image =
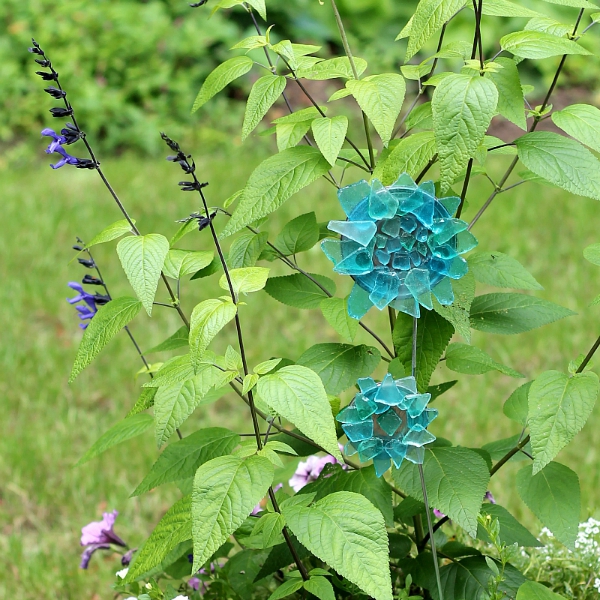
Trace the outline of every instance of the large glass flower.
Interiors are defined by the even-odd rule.
[[[382,383],[377,383],[371,377],[358,379],[358,385],[360,389],[350,404],[338,413],[336,420],[342,424],[342,428],[349,441],[344,448],[346,455],[358,454],[362,463],[372,459],[377,476],[381,476],[391,465],[392,460],[398,469],[405,458],[414,463],[424,463],[424,446],[437,438],[425,428],[439,415],[437,409],[426,407],[432,395],[417,393],[415,377],[411,376],[396,380],[388,373]]]
[[[420,305],[428,309],[433,309],[432,295],[443,305],[450,305],[454,300],[450,279],[459,279],[467,273],[467,263],[460,255],[476,247],[477,241],[467,229],[467,223],[453,217],[460,203],[458,197],[436,198],[433,182],[426,182],[418,186],[407,174],[403,174],[395,183],[388,187],[383,186],[379,180],[373,179],[371,184],[364,180],[340,189],[337,196],[347,217],[346,221],[330,221],[328,228],[340,234],[342,239],[326,239],[321,243],[322,249],[335,266],[333,271],[352,276],[355,282],[348,303],[348,311],[353,318],[360,319],[373,305],[381,310],[388,306],[416,317],[420,316]]]

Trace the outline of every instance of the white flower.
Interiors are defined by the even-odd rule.
[[[124,579],[126,576],[128,572],[128,567],[116,572],[116,576],[121,579]]]
[[[189,600],[188,596],[180,595],[173,599],[174,600]]]
[[[594,582],[594,588],[596,588],[599,592],[600,590],[600,578],[596,578]]]

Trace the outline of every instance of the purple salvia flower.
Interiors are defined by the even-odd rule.
[[[125,547],[128,545],[114,532],[113,527],[119,511],[114,510],[109,513],[103,513],[103,517],[102,521],[92,522],[82,528],[81,545],[86,546],[92,544],[114,544]]]
[[[70,155],[60,145],[55,148],[54,152],[57,152],[62,155],[63,158],[59,160],[56,164],[50,164],[51,169],[56,169],[60,168],[66,164],[75,165],[73,166],[78,166],[81,160],[77,158]]]
[[[491,504],[496,504],[495,498],[494,497],[490,491],[488,490],[484,496],[484,500],[488,500]]]
[[[51,142],[46,150],[46,153],[50,154],[56,151],[56,149],[67,141],[65,136],[58,134],[50,128],[46,128],[41,131],[41,135],[45,136],[52,137],[53,141]]]
[[[329,455],[322,457],[313,455],[308,457],[306,461],[299,463],[295,473],[289,481],[289,485],[297,492],[309,483],[310,483],[316,480],[327,464],[340,464],[333,456]],[[345,469],[345,464],[341,466]]]
[[[76,306],[76,310],[77,310],[79,314],[79,318],[84,321],[87,320],[91,320],[95,315],[97,311],[96,308],[92,309],[86,306]],[[80,323],[79,326],[80,328],[85,330],[90,323]]]
[[[110,550],[111,548],[109,544],[92,544],[87,547],[84,551],[81,556],[80,569],[87,569],[92,556],[96,551],[101,549],[106,550]]]
[[[90,294],[83,289],[82,285],[77,282],[68,282],[68,286],[79,293],[73,298],[67,298],[67,301],[71,304],[75,304],[81,301],[86,302],[90,308],[94,309],[96,308],[95,297],[93,294]]]

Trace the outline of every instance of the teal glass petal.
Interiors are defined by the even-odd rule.
[[[448,278],[444,278],[436,285],[432,289],[433,294],[440,304],[445,305],[451,305],[454,301],[454,295],[453,291],[452,286]]]
[[[396,384],[394,379],[390,373],[387,373],[378,390],[374,398],[376,402],[390,406],[398,406],[402,401],[404,396],[401,393]]]
[[[390,254],[385,250],[376,250],[375,252],[375,256],[378,262],[382,265],[387,266],[390,260]]]
[[[354,400],[354,405],[356,408],[357,412],[361,419],[365,419],[369,417],[375,413],[378,407],[375,401],[370,399],[362,394],[357,394]]]
[[[434,182],[432,180],[424,182],[419,186],[421,190],[422,190],[427,194],[433,197],[435,197],[435,186]]]
[[[377,477],[381,477],[391,466],[391,462],[388,454],[384,451],[378,455],[373,458],[373,463]]]
[[[378,274],[374,288],[369,297],[374,306],[378,307],[380,310],[384,308],[397,297],[398,293],[399,283],[398,277],[395,274],[382,272]]]
[[[404,252],[396,252],[392,261],[392,266],[396,269],[403,271],[408,271],[411,267],[411,261],[409,256]]]
[[[420,431],[426,429],[429,425],[438,415],[437,409],[433,408],[427,408],[419,415],[415,417],[409,416],[407,420],[407,425],[410,430],[416,431]]]
[[[328,229],[337,233],[358,243],[363,246],[367,247],[377,232],[377,225],[372,221],[335,221],[331,220],[328,225]]]
[[[369,201],[369,215],[374,219],[378,220],[391,218],[395,216],[397,211],[399,202],[397,198],[393,195],[375,178],[372,183]]]
[[[407,445],[396,439],[393,439],[386,442],[385,447],[385,451],[392,460],[396,468],[400,468],[404,458],[405,458],[408,447]]]
[[[396,238],[400,233],[401,221],[400,217],[396,216],[394,217],[383,221],[383,223],[381,227],[381,231],[391,238]]]
[[[338,198],[343,209],[346,215],[350,216],[356,207],[363,201],[370,196],[371,190],[370,184],[365,179],[345,187],[338,190]]]
[[[395,380],[395,383],[400,392],[404,395],[411,394],[416,394],[417,390],[415,377],[411,376],[406,377]]]
[[[413,189],[417,187],[417,185],[411,177],[406,173],[402,173],[399,177],[390,187],[390,189],[403,188],[411,188]]]
[[[347,456],[351,456],[355,455],[358,451],[354,444],[350,441],[348,441],[344,446],[343,450],[345,455]]]
[[[430,310],[433,308],[431,296],[431,288],[429,274],[428,270],[415,268],[410,271],[406,277],[405,284],[415,299],[423,306]]]
[[[386,412],[382,414],[377,416],[377,424],[388,436],[393,436],[402,424],[402,419],[398,415],[393,408],[389,408]]]
[[[375,380],[370,377],[360,378],[356,381],[362,393],[365,394],[373,390],[378,390],[378,385]]]
[[[424,456],[425,452],[423,447],[415,446],[408,446],[405,458],[411,462],[418,464],[423,464],[424,460]]]
[[[478,241],[472,233],[468,231],[463,231],[458,233],[456,237],[456,241],[457,253],[462,254],[469,251],[474,248],[478,245]]]
[[[354,442],[358,442],[369,439],[373,436],[373,421],[369,419],[361,423],[352,424],[348,423],[344,424],[343,430],[350,441]]]
[[[452,260],[450,267],[448,271],[448,276],[453,279],[458,279],[462,278],[466,274],[468,270],[468,266],[466,260],[459,256]]]
[[[443,244],[447,242],[457,234],[466,230],[467,228],[467,223],[459,219],[450,218],[446,219],[439,219],[433,222],[432,230],[434,234],[433,238],[436,243]]]
[[[341,410],[336,416],[336,420],[341,423],[348,423],[352,424],[361,423],[365,420],[359,413],[357,409],[354,404],[351,404]]]
[[[372,252],[367,248],[361,248],[343,258],[333,269],[340,274],[360,276],[369,273],[373,270]]]
[[[422,446],[432,442],[437,438],[427,430],[415,431],[411,431],[405,436],[403,441],[410,446]]]
[[[369,298],[369,293],[359,285],[355,283],[349,296],[348,301],[348,314],[353,318],[359,320],[364,316],[373,305]]]
[[[440,198],[439,201],[444,207],[447,211],[450,216],[453,216],[456,212],[461,202],[461,198],[454,196],[450,197]]]
[[[330,260],[336,265],[342,261],[342,246],[343,242],[341,240],[326,238],[321,243],[321,248],[329,260]]]
[[[360,461],[362,462],[366,462],[372,459],[377,455],[383,452],[384,448],[384,442],[379,438],[370,438],[359,443],[357,447]]]
[[[414,298],[410,297],[411,298],[398,298],[391,303],[390,304],[393,308],[400,311],[415,317],[418,318],[420,317],[420,313],[419,304]]]
[[[431,395],[427,393],[423,394],[417,394],[410,396],[406,397],[405,401],[406,409],[408,413],[411,417],[416,417],[421,414],[430,400],[431,399]]]

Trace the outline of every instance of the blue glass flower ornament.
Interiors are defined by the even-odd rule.
[[[434,185],[431,181],[418,185],[406,174],[402,174],[395,183],[388,187],[383,186],[379,180],[373,179],[371,183],[363,180],[338,190],[338,198],[347,217],[346,221],[330,221],[328,229],[340,234],[341,239],[327,238],[321,242],[322,250],[334,264],[334,271],[352,276],[355,282],[347,304],[350,317],[360,320],[373,305],[382,310],[388,305],[398,310],[416,317],[420,317],[420,306],[433,309],[432,295],[443,305],[453,304],[454,298],[450,280],[463,278],[467,271],[467,263],[460,255],[477,246],[477,239],[468,231],[466,222],[453,217],[460,203],[458,197],[436,198]]]
[[[336,418],[349,440],[344,449],[345,453],[350,456],[357,453],[362,463],[372,459],[378,478],[390,468],[392,460],[398,469],[405,459],[422,465],[424,458],[424,445],[436,440],[435,436],[427,431],[427,427],[438,415],[437,409],[427,407],[431,394],[418,394],[415,377],[411,376],[395,380],[388,372],[382,383],[377,383],[370,377],[357,380],[360,390],[349,405],[340,411]]]

